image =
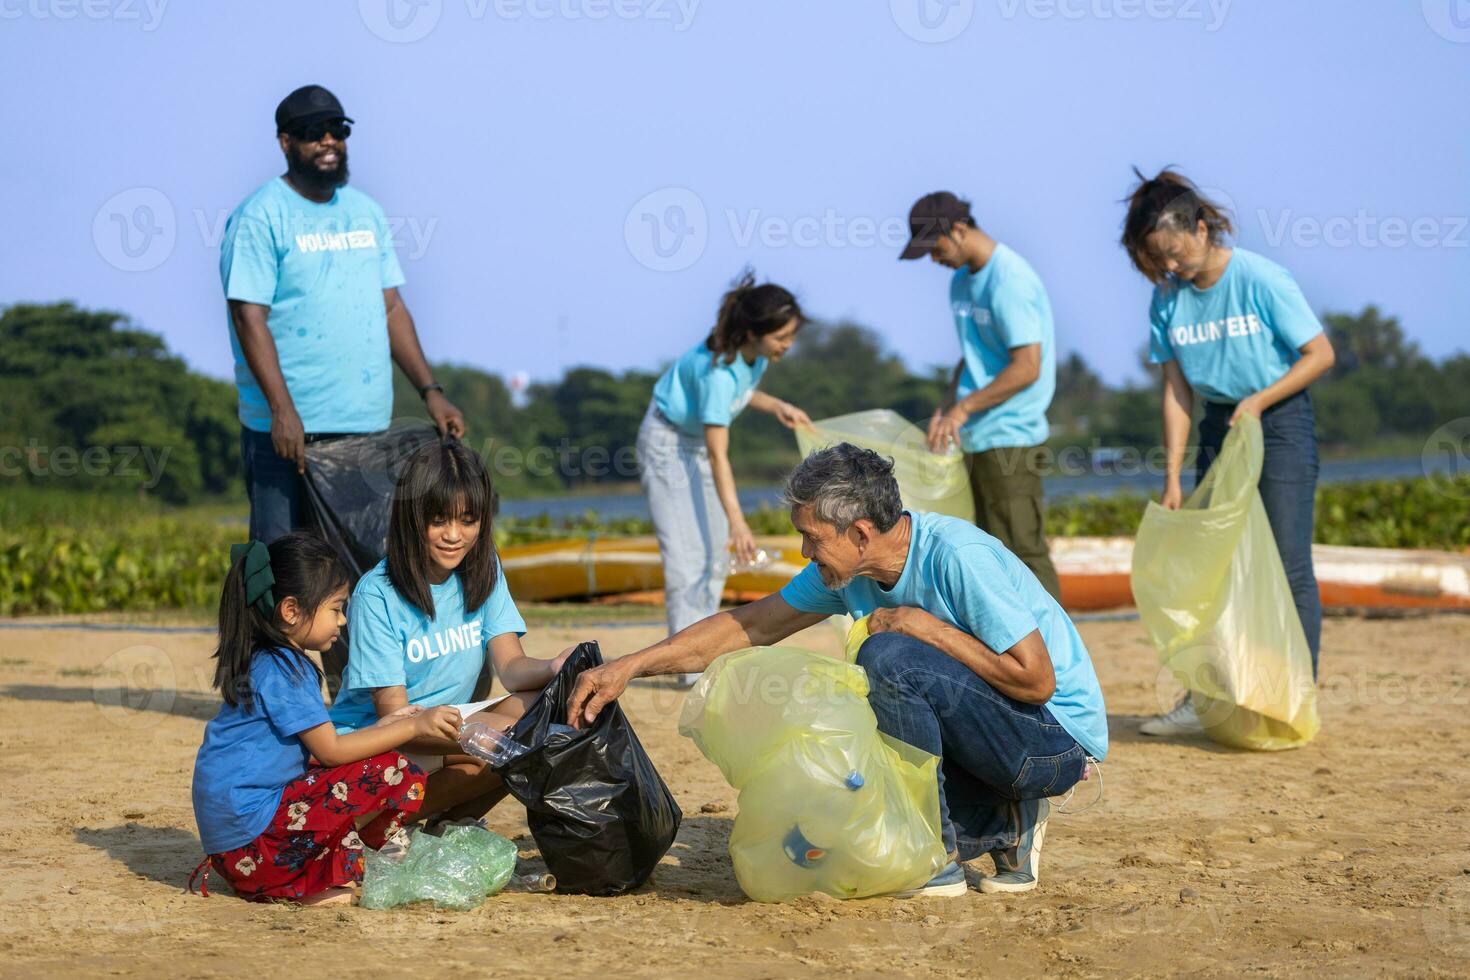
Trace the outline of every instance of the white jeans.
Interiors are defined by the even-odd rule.
[[[728,569],[729,523],[718,498],[704,439],[682,433],[651,406],[641,425],[637,445],[641,481],[648,499],[663,564],[668,624],[670,635],[718,611]]]

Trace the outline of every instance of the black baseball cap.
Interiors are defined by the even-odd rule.
[[[969,204],[950,192],[941,191],[929,194],[919,199],[911,209],[909,217],[911,239],[899,257],[900,261],[917,259],[929,254],[940,236],[949,232],[955,223],[973,224]]]
[[[278,133],[286,132],[301,126],[321,122],[344,120],[350,123],[355,121],[346,116],[341,103],[329,90],[319,85],[307,85],[294,90],[281,101],[274,114]]]

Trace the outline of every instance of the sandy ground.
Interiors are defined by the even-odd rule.
[[[608,976],[977,975],[1331,974],[1470,975],[1470,795],[1465,744],[1470,703],[1470,617],[1399,620],[1329,619],[1325,628],[1323,735],[1305,750],[1272,755],[1235,753],[1202,740],[1156,741],[1137,735],[1138,722],[1173,695],[1137,622],[1084,625],[1112,715],[1113,751],[1105,767],[1106,800],[1086,813],[1052,818],[1039,890],[1027,895],[915,901],[806,899],[783,907],[747,902],[733,880],[726,847],[735,795],[675,727],[681,694],[649,684],[632,689],[623,702],[686,815],[678,840],[653,879],[634,894],[612,899],[517,894],[494,897],[475,911],[324,909],[246,905],[222,888],[207,900],[182,892],[200,854],[188,798],[193,757],[216,700],[208,691],[209,638],[198,633],[0,630],[0,748],[9,765],[0,820],[0,975],[240,976],[394,975]],[[658,636],[653,628],[533,629],[527,647],[545,657],[572,641],[595,636],[610,656],[632,651]],[[536,852],[518,805],[508,801],[493,813],[494,828],[516,840],[533,869]],[[808,648],[836,651],[836,632],[822,625],[801,639]]]

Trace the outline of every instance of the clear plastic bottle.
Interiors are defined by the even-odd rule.
[[[728,571],[731,575],[761,570],[770,566],[774,560],[772,555],[762,548],[758,548],[752,560],[748,562],[741,561],[738,556],[732,553],[729,557]]]
[[[503,766],[529,751],[527,747],[509,737],[509,735],[481,722],[473,722],[464,725],[460,732],[459,743],[466,752],[495,767]]]
[[[548,872],[541,874],[525,874],[513,876],[507,883],[504,890],[511,892],[549,893],[554,891],[556,887],[556,877]]]

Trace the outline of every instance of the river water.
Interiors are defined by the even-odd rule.
[[[1105,497],[1125,493],[1140,495],[1158,494],[1162,484],[1162,477],[1147,471],[1137,462],[1121,461],[1117,464],[1093,463],[1090,472],[1079,475],[1058,475],[1045,478],[1045,490],[1048,501],[1060,501],[1087,495]],[[502,500],[501,513],[510,517],[529,518],[544,514],[556,519],[592,511],[604,518],[649,518],[645,496],[637,492],[599,495],[585,494]],[[1417,457],[1326,461],[1321,464],[1320,483],[1342,483],[1423,477],[1429,472],[1448,472],[1451,465],[1447,458],[1442,465],[1430,464],[1427,471],[1425,459]],[[742,489],[739,494],[742,506],[747,511],[764,506],[779,506],[780,487],[768,486]]]

